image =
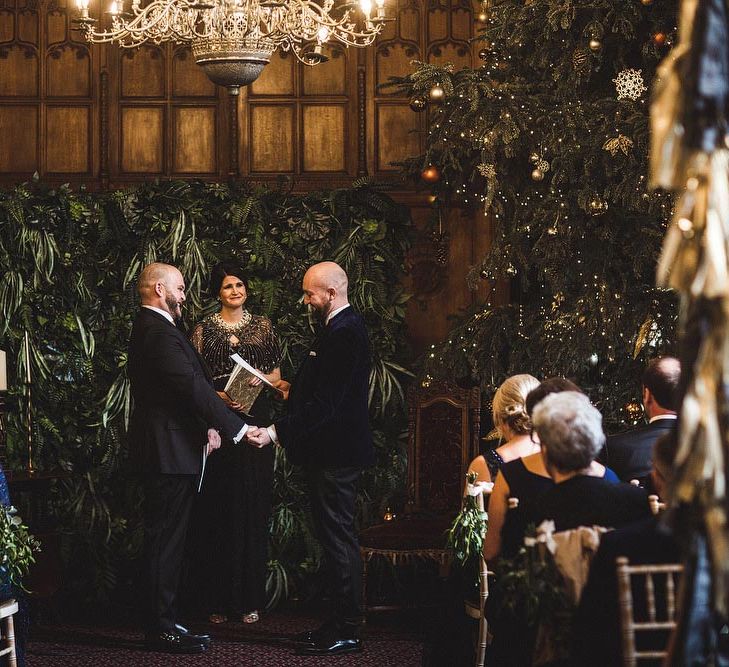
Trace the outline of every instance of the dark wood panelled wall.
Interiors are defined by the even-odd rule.
[[[119,187],[156,177],[219,180],[241,177],[265,182],[283,175],[293,177],[300,191],[349,184],[354,177],[366,175],[398,181],[396,161],[421,152],[427,113],[413,113],[407,99],[378,89],[390,76],[408,73],[412,59],[453,64],[457,68],[473,64],[478,46],[468,43],[474,32],[474,9],[469,0],[387,0],[389,14],[397,16],[372,48],[332,50],[330,62],[312,68],[301,65],[291,54],[276,54],[259,79],[236,98],[209,82],[186,47],[147,45],[135,50],[122,50],[112,45],[87,45],[73,28],[74,0],[0,0],[0,184],[10,185],[27,179],[36,171],[44,181],[82,183],[91,188]],[[423,297],[411,308],[417,327],[428,333],[415,341],[418,347],[446,333],[445,314],[468,304],[474,296],[465,289],[464,272],[488,243],[488,224],[459,218],[446,222],[450,236],[448,263],[439,265],[445,277],[426,287],[412,286]],[[411,205],[417,226],[424,229],[431,217],[426,197],[403,190],[397,197]],[[429,248],[419,248],[415,262],[428,261]]]
[[[468,41],[473,33],[473,9],[461,0],[442,1],[399,0],[397,15],[373,48],[333,50],[330,61],[314,68],[303,66],[290,54],[276,54],[259,79],[235,99],[209,82],[186,48],[162,44],[124,51],[113,45],[91,46],[83,42],[70,23],[75,11],[72,0],[41,2],[34,0],[0,0],[0,179],[14,182],[37,171],[43,178],[59,178],[107,187],[154,176],[220,178],[239,175],[265,179],[284,174],[326,184],[360,175],[388,175],[397,171],[391,163],[420,151],[425,118],[409,109],[407,100],[383,94],[377,87],[391,76],[408,72],[413,59],[455,63],[456,67],[471,63],[473,50]]]

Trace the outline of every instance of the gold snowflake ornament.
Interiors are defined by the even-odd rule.
[[[642,70],[637,70],[629,68],[621,71],[613,81],[616,86],[617,96],[618,100],[629,99],[637,101],[647,89],[644,84],[642,74]]]
[[[481,163],[477,165],[477,169],[480,174],[488,179],[494,179],[496,176],[496,172],[495,165],[491,163]]]

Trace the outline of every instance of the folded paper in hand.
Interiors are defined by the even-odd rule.
[[[224,391],[230,398],[234,402],[238,403],[242,406],[244,411],[249,411],[254,402],[264,387],[265,386],[279,393],[281,393],[264,375],[250,365],[239,354],[234,354],[230,356],[236,363],[225,387]],[[256,376],[262,383],[255,386],[250,386],[250,379]]]

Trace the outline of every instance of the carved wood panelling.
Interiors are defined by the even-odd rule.
[[[120,140],[121,170],[128,173],[151,174],[161,174],[164,170],[164,115],[165,109],[159,106],[145,107],[121,107],[121,123]]]
[[[344,154],[347,143],[347,134],[345,125],[346,115],[344,105],[304,105],[303,110],[303,172],[322,172],[345,171],[345,158]]]
[[[138,49],[119,52],[120,72],[120,98],[127,98],[142,97],[149,98],[161,98],[165,97],[166,61],[162,48],[152,45],[144,45]]]
[[[249,157],[249,161],[246,165],[248,172],[271,173],[293,173],[295,166],[294,143],[295,127],[294,109],[288,104],[252,104],[250,110],[250,132],[248,138],[249,151],[245,151]]]
[[[46,110],[46,131],[48,136],[53,136],[57,140],[48,144],[46,154],[46,168],[49,173],[68,174],[90,172],[90,155],[88,138],[90,133],[91,121],[91,111],[90,106],[49,106]]]
[[[0,107],[0,135],[3,139],[0,143],[0,171],[7,173],[32,173],[39,163],[39,120],[38,116],[39,110],[37,105],[5,105]]]
[[[317,177],[321,174],[355,175],[357,170],[358,123],[357,111],[357,50],[331,49],[329,61],[314,68],[303,66],[290,54],[276,54],[263,72],[260,78],[241,94],[240,120],[243,131],[240,138],[240,169],[242,174],[265,177],[278,171],[297,177]]]
[[[294,176],[304,189],[347,180],[365,174],[396,179],[398,168],[391,164],[421,151],[428,115],[411,112],[407,100],[379,87],[390,78],[410,72],[412,60],[453,63],[458,68],[473,61],[473,9],[467,0],[386,0],[398,21],[388,23],[383,34],[370,49],[329,49],[330,62],[311,68],[301,65],[293,55],[276,53],[260,78],[233,101],[207,79],[187,48],[152,44],[126,51],[112,45],[89,46],[71,29],[67,7],[74,0],[0,0],[0,105],[8,108],[3,117],[7,128],[14,124],[18,105],[34,108],[35,123],[12,140],[23,156],[5,147],[6,160],[0,166],[5,180],[20,180],[36,170],[43,176],[97,180],[100,185],[133,182],[147,175],[276,178],[281,172]],[[73,138],[73,150],[63,152],[57,144]]]
[[[141,176],[145,174],[181,176],[219,177],[222,166],[219,158],[222,127],[225,123],[226,108],[221,102],[222,92],[209,81],[195,63],[189,49],[184,47],[146,45],[138,49],[122,51],[118,49],[107,51],[113,56],[110,63],[111,83],[111,107],[109,115],[109,140],[112,145],[109,170],[111,179]]]
[[[79,41],[72,31],[64,0],[50,4],[40,4],[32,0],[1,0],[0,5],[0,130],[3,134],[3,147],[0,151],[0,171],[20,180],[36,171],[43,175],[69,175],[88,178],[94,173],[93,160],[98,141],[93,113],[95,103],[94,64],[90,47]]]
[[[202,107],[178,107],[173,109],[173,144],[175,148],[173,156],[174,163],[173,170],[177,173],[214,173],[216,165],[215,157],[216,137],[216,106]]]

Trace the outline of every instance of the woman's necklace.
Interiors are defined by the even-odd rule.
[[[215,324],[225,332],[230,333],[237,331],[249,325],[253,316],[247,310],[243,310],[241,319],[235,323],[230,323],[224,320],[219,312],[214,314],[212,319]]]

